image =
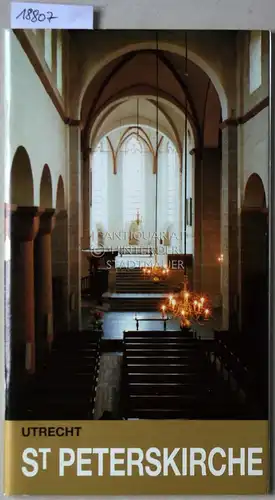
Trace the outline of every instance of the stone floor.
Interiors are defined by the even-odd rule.
[[[103,338],[106,339],[117,339],[115,340],[123,339],[123,330],[136,330],[135,313],[133,312],[107,311],[104,312],[103,327],[104,333]],[[214,319],[209,321],[202,326],[196,324],[194,327],[199,335],[203,338],[213,338],[213,328],[219,329],[220,312],[218,311],[214,313]],[[162,317],[159,312],[146,312],[138,314],[138,316],[149,320],[141,322],[139,328],[146,331],[163,329],[163,321],[149,321],[150,318]],[[91,308],[91,304],[88,306],[82,307],[82,325],[83,329],[89,328],[89,311]],[[179,320],[170,320],[167,324],[167,330],[179,330]]]
[[[119,409],[120,381],[122,358],[122,353],[105,353],[101,355],[99,374],[95,407],[94,419],[99,419],[104,411],[110,411],[116,419]]]

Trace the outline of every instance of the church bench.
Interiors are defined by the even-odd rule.
[[[99,347],[99,343],[97,342],[86,340],[82,339],[84,340],[64,340],[52,343],[52,349],[64,349],[68,350],[75,349],[79,349],[83,348],[88,347],[92,349],[98,349]]]
[[[84,386],[80,385],[67,385],[63,384],[58,385],[50,384],[48,385],[44,384],[38,388],[37,387],[37,391],[44,397],[50,397],[60,395],[63,397],[63,395],[67,397],[67,395],[74,399],[75,395],[82,397],[88,397],[92,398],[96,391],[96,387],[92,384]]]
[[[127,368],[127,363],[134,364],[147,364],[149,363],[153,364],[157,364],[165,362],[169,364],[169,363],[173,363],[186,364],[189,360],[193,364],[201,364],[202,360],[195,357],[193,359],[188,355],[167,355],[165,356],[164,352],[162,355],[148,356],[143,353],[138,355],[134,354],[134,355],[125,356],[124,362]]]
[[[54,368],[55,369],[60,367],[66,368],[84,366],[94,366],[94,367],[98,364],[99,360],[99,358],[95,356],[93,357],[89,356],[91,357],[81,357],[74,359],[66,358],[62,358],[50,359],[48,363],[48,367],[50,368]]]
[[[138,372],[134,373],[128,372],[127,377],[128,379],[127,383],[140,382],[147,382],[151,383],[158,382],[184,382],[182,383],[196,382],[200,383],[203,382],[207,383],[211,378],[208,374],[194,372],[184,373],[164,373],[162,372],[158,373],[154,373]]]
[[[147,382],[129,383],[128,390],[130,395],[139,394],[173,394],[193,394],[198,395],[207,391],[207,385],[203,385],[196,383],[190,383],[188,384],[180,382],[165,382],[159,383]]]
[[[145,409],[130,410],[127,414],[127,418],[150,419],[161,419],[159,420],[165,419],[169,420],[170,419],[193,419],[197,418],[197,414],[192,410],[176,409],[165,409],[143,408]]]
[[[187,332],[183,332],[178,330],[165,330],[167,331],[159,330],[155,330],[151,331],[151,330],[146,331],[138,330],[140,331],[132,330],[126,330],[123,332],[124,338],[129,337],[143,337],[145,338],[149,336],[154,337],[165,338],[169,338],[169,336],[172,336],[180,338],[193,338],[193,334],[191,331]]]
[[[136,341],[132,340],[134,341],[128,341],[124,342],[124,348],[126,349],[129,347],[134,346],[132,347],[138,346],[150,348],[162,349],[170,346],[173,347],[179,347],[184,348],[195,349],[199,350],[201,346],[195,343],[191,342],[171,341],[167,340],[162,342]]]
[[[79,347],[77,346],[76,346],[68,348],[68,347],[53,348],[51,351],[51,355],[61,355],[65,356],[82,355],[86,353],[89,354],[97,353],[99,352],[98,348],[87,346],[83,346]]]
[[[51,407],[44,408],[40,410],[38,409],[32,410],[27,413],[26,420],[60,420],[64,421],[69,420],[88,420],[93,419],[93,412],[90,408],[86,407],[67,408]]]
[[[133,344],[141,344],[145,345],[148,344],[152,344],[156,345],[168,343],[175,343],[181,345],[193,345],[198,347],[198,341],[197,341],[193,339],[186,339],[175,337],[170,337],[165,339],[160,337],[149,337],[145,338],[141,337],[135,337],[131,338],[127,337],[125,338],[124,339],[124,345]]]
[[[65,370],[62,366],[58,368],[49,370],[48,374],[45,376],[48,378],[55,378],[60,377],[61,381],[63,379],[69,378],[67,379],[70,380],[81,372],[81,373],[85,374],[90,377],[91,383],[92,383],[94,372],[95,374],[95,366],[93,365],[87,366],[74,366],[70,367]]]
[[[94,394],[89,394],[87,393],[81,394],[77,392],[76,393],[62,392],[54,393],[56,392],[51,392],[46,395],[39,393],[32,396],[30,404],[34,407],[60,406],[76,406],[74,405],[81,406],[89,406],[93,405],[94,401]]]
[[[149,373],[186,373],[190,373],[194,372],[194,366],[190,366],[189,364],[180,364],[176,363],[168,365],[164,364],[145,364],[138,363],[134,364],[128,364],[127,369],[129,373],[138,373],[142,372]]]
[[[82,339],[91,341],[95,342],[99,342],[101,338],[99,331],[85,330],[85,331],[81,331],[69,332],[59,333],[54,339],[54,341],[74,341],[79,339],[82,340]]]
[[[70,364],[75,362],[76,364],[81,363],[96,363],[99,359],[100,358],[99,354],[95,353],[96,354],[85,354],[76,358],[72,356],[51,356],[49,359],[49,363],[53,363],[58,364],[59,362],[63,363],[67,363]]]
[[[203,356],[196,353],[194,354],[188,350],[178,349],[166,349],[162,350],[150,349],[128,349],[125,354],[124,359],[127,363],[128,358],[134,356],[134,357],[138,356],[150,358],[151,357],[165,356],[165,354],[172,357],[177,356],[185,357],[187,361],[193,362],[195,360],[199,360],[201,363]]]
[[[200,397],[196,394],[178,394],[166,395],[162,394],[156,395],[155,394],[143,395],[129,395],[128,402],[128,407],[132,409],[153,408],[173,409],[190,408],[196,408],[206,403],[207,397],[202,395]]]

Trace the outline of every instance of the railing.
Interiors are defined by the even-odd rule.
[[[84,295],[90,292],[90,277],[88,276],[86,276],[81,278],[81,295]]]

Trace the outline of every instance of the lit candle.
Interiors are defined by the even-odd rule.
[[[174,298],[172,301],[173,310],[174,309],[176,304],[176,300]]]
[[[207,318],[209,315],[209,311],[207,308],[205,311],[205,317]]]
[[[201,304],[204,304],[205,300],[205,299],[203,296],[200,300]]]
[[[166,317],[165,316],[165,313],[166,307],[163,305],[161,309],[162,309],[162,318]]]

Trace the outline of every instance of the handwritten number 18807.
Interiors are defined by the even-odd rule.
[[[24,20],[32,22],[32,23],[43,22],[46,20],[50,21],[48,22],[50,23],[53,19],[57,19],[52,12],[49,11],[45,13],[41,12],[38,9],[34,10],[30,8],[31,9],[26,9],[22,10],[18,16],[17,15],[16,19],[22,18]]]

